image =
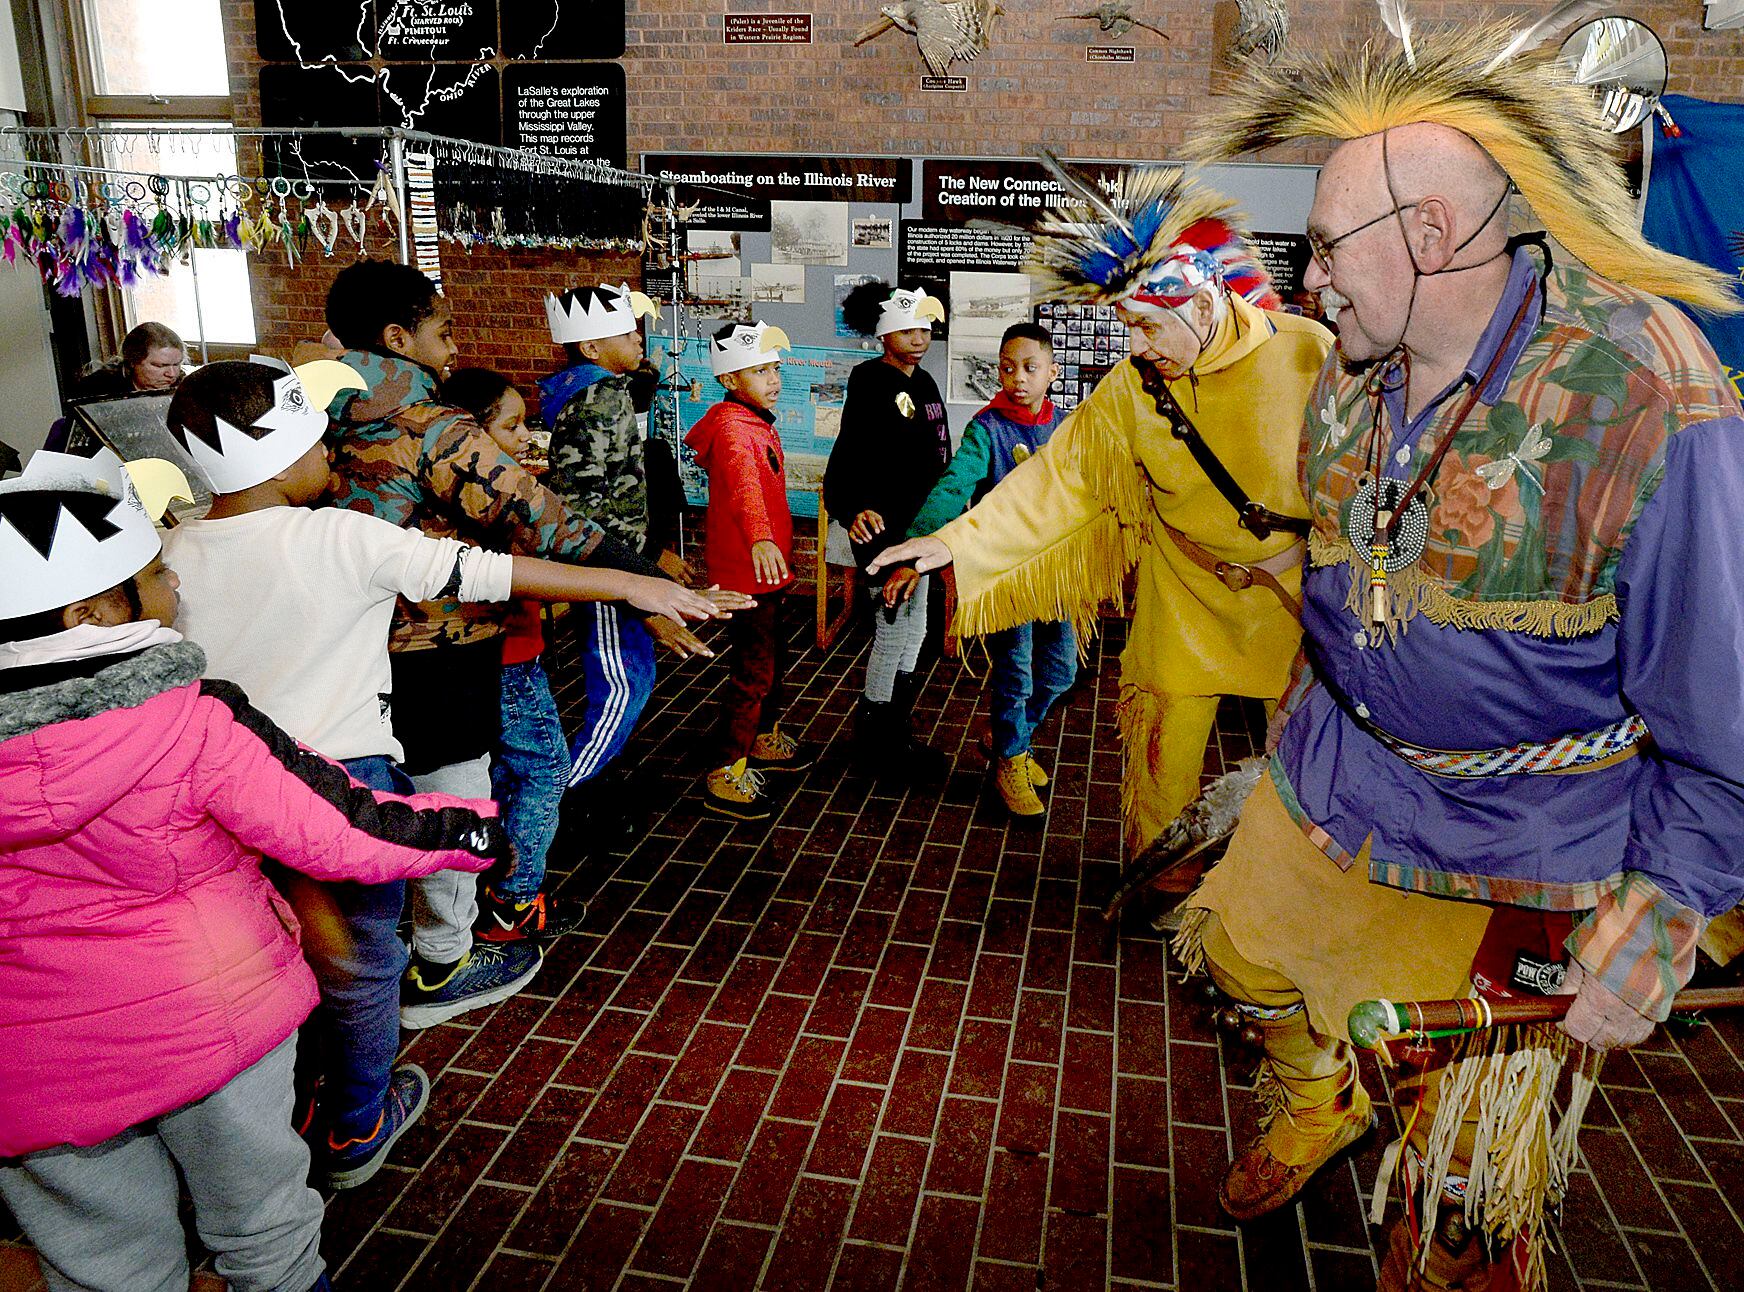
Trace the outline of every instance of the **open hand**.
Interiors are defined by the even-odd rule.
[[[854,519],[848,530],[850,539],[856,543],[865,544],[884,530],[884,521],[881,515],[873,510],[867,509],[861,511]]]
[[[712,585],[701,594],[721,611],[726,612],[754,609],[758,603],[754,598],[740,592],[720,589],[717,585]]]
[[[631,605],[650,614],[677,620],[691,619],[696,620],[730,617],[730,607],[723,607],[706,595],[695,592],[667,579],[650,577],[638,578],[635,589],[627,599]]]
[[[868,567],[868,574],[876,574],[889,567],[899,565],[912,565],[917,574],[929,573],[952,563],[953,557],[945,543],[935,536],[929,535],[907,540],[886,549],[871,561]]]
[[[753,544],[751,551],[753,569],[760,584],[776,585],[785,581],[790,576],[787,563],[778,545],[771,540],[761,540]]]
[[[660,614],[645,620],[645,626],[653,639],[683,659],[699,656],[711,659],[715,654],[685,626]]]

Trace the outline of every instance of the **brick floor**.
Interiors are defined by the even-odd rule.
[[[533,986],[501,1007],[410,1037],[407,1052],[437,1079],[430,1109],[373,1184],[330,1201],[324,1243],[343,1289],[971,1288],[1367,1289],[1374,1283],[1376,1231],[1364,1222],[1379,1146],[1316,1183],[1296,1208],[1241,1227],[1217,1210],[1216,1178],[1255,1124],[1251,1056],[1215,1034],[1199,1001],[1168,965],[1163,940],[1135,918],[1115,933],[1097,914],[1119,870],[1116,623],[1037,750],[1055,773],[1046,830],[1007,824],[974,747],[985,722],[979,684],[951,660],[936,666],[920,707],[932,740],[959,755],[944,792],[901,794],[847,772],[840,755],[864,641],[853,637],[825,657],[806,647],[792,668],[791,726],[826,751],[769,827],[730,825],[701,815],[691,792],[720,665],[668,667],[632,753],[665,810],[630,854],[582,864],[565,886],[595,895],[585,930],[556,944]],[[1712,1026],[1667,1033],[1611,1063],[1583,1141],[1586,1157],[1556,1227],[1553,1288],[1744,1288],[1744,1020],[1717,1015]],[[1257,714],[1229,705],[1208,772],[1251,751]],[[22,1253],[0,1246],[0,1290],[35,1286],[7,1272]],[[809,624],[796,600],[789,621],[796,647],[809,641]]]

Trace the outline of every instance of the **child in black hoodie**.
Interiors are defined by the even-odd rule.
[[[847,526],[857,565],[861,570],[886,547],[901,538],[951,458],[951,443],[942,395],[932,377],[919,366],[931,343],[931,322],[945,319],[941,302],[918,289],[892,289],[880,282],[857,287],[843,304],[847,323],[882,340],[883,355],[856,366],[849,380],[838,439],[825,472],[822,495],[829,512]],[[941,777],[948,768],[948,758],[920,742],[912,732],[912,710],[920,688],[914,672],[926,633],[927,578],[923,576],[912,597],[894,609],[877,612],[863,697],[855,721],[856,758],[872,769],[926,780]]]

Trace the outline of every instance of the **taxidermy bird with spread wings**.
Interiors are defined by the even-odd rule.
[[[900,0],[880,7],[881,18],[858,35],[854,43],[860,46],[894,27],[915,35],[922,56],[935,76],[945,76],[952,61],[970,61],[989,44],[992,24],[996,16],[1004,12],[997,0]]]
[[[1056,20],[1096,20],[1099,24],[1100,30],[1117,39],[1123,37],[1135,26],[1148,30],[1168,41],[1172,39],[1163,29],[1134,16],[1131,0],[1105,0],[1093,10],[1082,13],[1056,16]]]

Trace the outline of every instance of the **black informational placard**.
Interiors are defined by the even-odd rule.
[[[267,62],[287,62],[314,65],[331,58],[346,63],[370,58],[375,36],[374,7],[365,0],[255,0],[255,18],[258,55]]]
[[[906,286],[912,277],[922,274],[948,273],[952,270],[982,272],[1020,272],[1030,253],[1032,241],[1029,235],[1021,230],[902,221],[898,261],[902,281]]]
[[[642,169],[657,178],[676,181],[681,205],[702,204],[688,222],[689,228],[764,231],[770,228],[768,204],[771,200],[871,203],[906,203],[912,195],[912,163],[906,159],[882,157],[818,157],[779,155],[655,154],[644,154]],[[739,201],[718,190],[732,190],[745,195]]]
[[[600,160],[622,169],[626,159],[626,76],[620,63],[542,62],[510,64],[503,74],[503,143],[557,157]]]
[[[260,72],[261,123],[267,127],[376,127],[383,121],[372,69],[365,65],[331,65],[311,67],[279,64],[263,66]],[[263,139],[263,163],[268,175],[284,174],[293,178],[356,178],[366,189],[373,184],[382,147],[380,139],[349,140],[338,136],[312,136],[293,140]]]
[[[567,79],[576,61],[619,59],[625,49],[625,0],[256,0],[256,45],[264,62],[262,94],[275,96],[276,125],[324,124],[400,126],[490,143],[514,143],[518,135],[497,69],[506,60],[520,87],[542,84],[529,69],[554,66]],[[588,73],[592,85],[610,77],[605,100],[589,109],[595,113],[577,133],[585,141],[560,148],[554,141],[543,151],[624,163],[623,69]],[[378,83],[366,107],[358,78]],[[321,102],[332,86],[333,103]],[[333,61],[347,66],[335,74]]]
[[[1250,235],[1249,243],[1272,278],[1274,288],[1285,304],[1292,304],[1294,296],[1304,290],[1303,283],[1311,251],[1305,234],[1288,233],[1254,232]]]

